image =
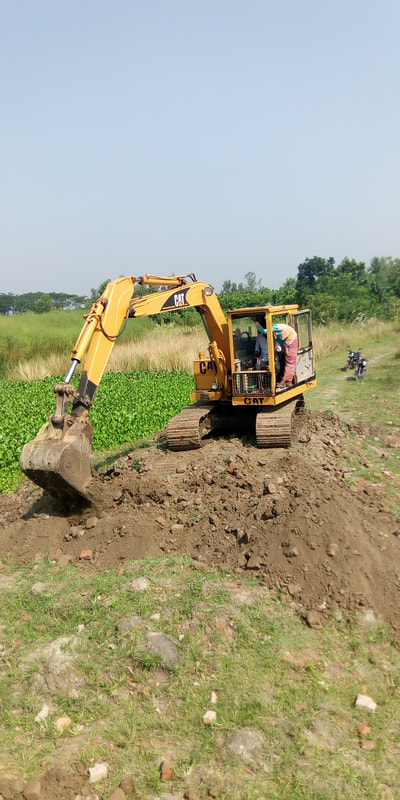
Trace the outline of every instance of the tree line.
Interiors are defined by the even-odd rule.
[[[0,313],[4,315],[9,315],[29,311],[33,311],[37,313],[42,313],[53,310],[63,310],[79,308],[83,308],[88,305],[89,301],[88,297],[62,293],[52,293],[30,292],[21,294],[4,293],[0,293]]]
[[[112,279],[106,279],[96,288],[92,288],[89,296],[53,292],[49,293],[36,292],[32,292],[20,294],[7,293],[0,293],[0,314],[9,315],[31,311],[40,314],[54,310],[68,310],[80,308],[90,308],[91,304],[100,297],[108,283]],[[135,296],[146,294],[152,291],[157,291],[157,287],[143,287],[138,285],[135,289]]]
[[[243,307],[297,303],[302,307],[310,307],[315,322],[324,323],[335,321],[351,322],[358,318],[380,317],[391,319],[400,317],[400,258],[374,257],[368,265],[346,257],[337,266],[334,259],[315,256],[307,259],[298,266],[296,278],[288,278],[278,290],[272,290],[264,286],[254,272],[248,272],[244,277],[244,281],[237,284],[229,280],[224,281],[221,291],[218,295],[222,307],[225,312]],[[0,313],[6,315],[31,311],[38,313],[61,309],[86,308],[99,297],[107,284],[108,279],[92,290],[90,297],[61,293],[48,293],[0,294]],[[137,286],[134,294],[145,294],[152,291],[157,291],[157,287],[145,287]],[[189,311],[181,319],[187,323]],[[197,316],[193,310],[192,325]],[[173,318],[178,320],[179,314],[174,313]],[[157,315],[157,321],[161,321],[161,315]]]
[[[400,259],[389,257],[374,257],[368,266],[363,262],[359,262],[345,258],[336,267],[334,258],[315,257],[307,258],[298,266],[297,278],[289,278],[277,291],[263,287],[253,272],[246,273],[244,283],[235,284],[230,281],[224,282],[219,298],[222,307],[225,312],[236,308],[270,304],[275,305],[298,303],[299,307],[311,309],[314,321],[322,324],[334,321],[350,322],[361,319],[374,317],[392,319],[400,319]]]

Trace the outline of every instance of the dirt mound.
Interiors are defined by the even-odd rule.
[[[0,553],[16,562],[50,557],[62,565],[72,560],[96,570],[120,567],[125,560],[182,552],[192,557],[197,567],[211,562],[231,571],[237,569],[256,575],[283,596],[291,596],[300,611],[315,628],[324,624],[329,615],[349,617],[363,609],[369,619],[390,623],[394,639],[400,640],[395,621],[399,619],[400,525],[389,514],[376,485],[365,481],[357,486],[348,484],[349,472],[344,462],[345,436],[338,420],[305,411],[295,444],[290,450],[258,450],[250,437],[209,440],[200,450],[174,454],[166,450],[162,442],[131,453],[94,481],[94,505],[66,507],[28,482],[13,496],[1,496]]]

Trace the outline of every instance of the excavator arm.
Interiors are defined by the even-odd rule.
[[[212,287],[205,283],[197,281],[194,275],[176,276],[165,278],[146,274],[141,277],[121,277],[109,283],[101,296],[92,306],[72,352],[71,365],[62,383],[55,386],[56,400],[56,410],[36,437],[23,448],[20,461],[23,472],[37,484],[48,490],[52,494],[88,498],[91,476],[91,446],[93,431],[88,414],[115,342],[124,329],[127,319],[194,307],[199,311],[209,338],[210,359],[215,365],[217,389],[222,394],[227,388],[227,376],[231,370],[227,321]],[[151,294],[133,298],[135,284],[167,287]],[[78,390],[70,382],[76,367],[86,358]]]

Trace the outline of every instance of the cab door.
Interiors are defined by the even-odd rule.
[[[297,311],[292,313],[293,326],[297,332],[299,341],[295,377],[295,382],[300,383],[315,378],[315,363],[313,347],[311,311],[308,309]]]

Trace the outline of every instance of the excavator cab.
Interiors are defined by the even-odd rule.
[[[315,364],[312,335],[311,312],[307,309],[299,311],[297,305],[287,305],[240,309],[228,313],[231,344],[233,372],[232,377],[232,404],[238,405],[276,406],[296,397],[315,385]],[[274,335],[274,325],[287,324],[296,330],[298,337],[298,345],[296,369],[292,385],[282,390],[278,385],[284,373],[285,365],[285,348]]]

